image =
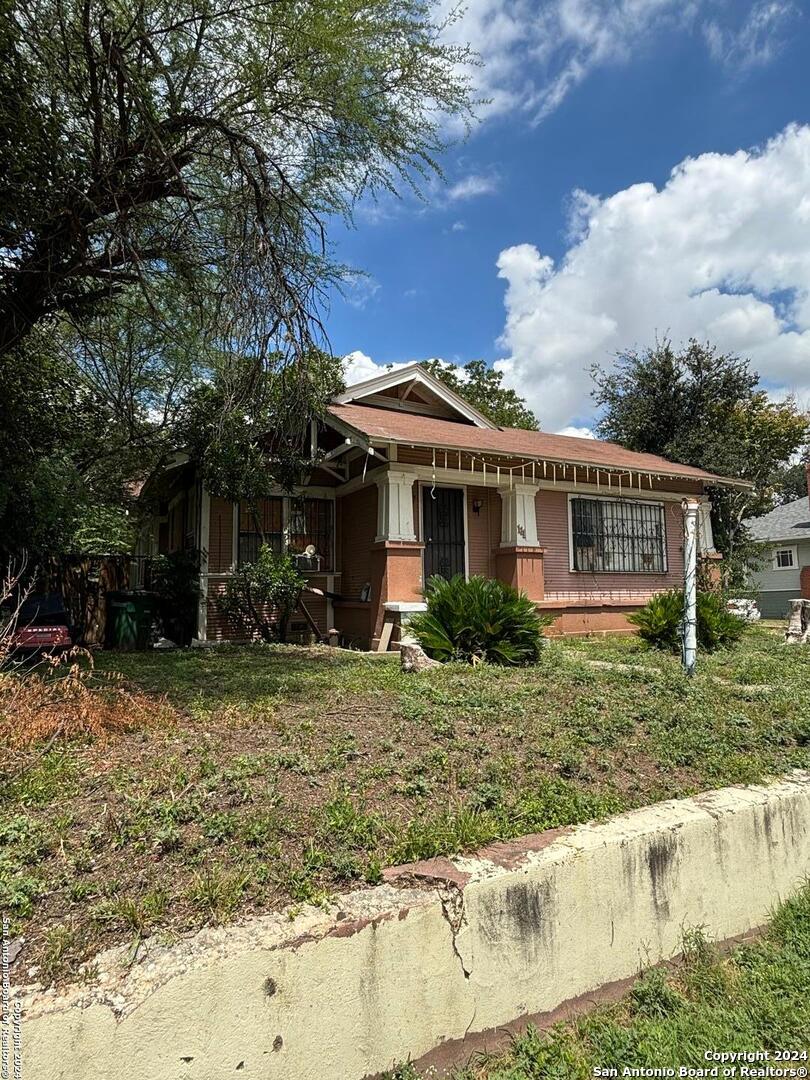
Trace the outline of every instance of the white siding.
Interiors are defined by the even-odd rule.
[[[793,544],[786,542],[770,545],[763,568],[751,574],[752,588],[758,590],[760,610],[765,617],[778,618],[786,614],[789,601],[801,595],[800,578],[800,567],[810,565],[810,540],[802,540]],[[797,565],[791,569],[773,569],[772,551],[794,546],[797,550]]]

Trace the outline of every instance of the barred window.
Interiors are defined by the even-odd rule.
[[[239,513],[238,554],[238,565],[255,562],[263,542],[268,544],[274,552],[280,553],[283,549],[283,499],[278,497],[260,499],[255,511],[246,503],[240,504]]]
[[[635,501],[577,497],[571,500],[571,521],[574,570],[590,572],[650,572],[661,573],[666,570],[666,537],[663,505],[659,503],[644,503]]]
[[[288,546],[291,553],[304,553],[309,545],[314,545],[318,557],[320,570],[332,570],[333,532],[333,500],[313,498],[291,499],[290,508]]]

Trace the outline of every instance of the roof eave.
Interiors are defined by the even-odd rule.
[[[585,468],[600,468],[625,472],[646,473],[661,478],[699,482],[715,486],[726,486],[752,490],[754,485],[747,481],[722,477],[707,473],[698,475],[673,472],[659,468],[635,467],[607,462],[603,463],[583,460],[568,456],[560,456],[527,452],[518,453],[494,450],[477,451],[473,448],[452,447],[448,445],[447,449],[463,452],[485,453],[494,456],[512,458],[519,456],[538,461],[545,461]],[[434,441],[427,441],[390,435],[372,435],[348,423],[345,419],[337,417],[330,413],[329,418],[339,430],[351,433],[365,440],[430,449],[441,444]]]
[[[755,543],[762,544],[784,544],[788,543],[793,544],[805,541],[810,541],[810,532],[801,535],[769,537],[764,538],[753,536],[751,538]]]

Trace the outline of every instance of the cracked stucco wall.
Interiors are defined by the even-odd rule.
[[[774,905],[797,888],[810,872],[810,773],[798,772],[771,786],[729,788],[628,813],[607,821],[496,844],[470,857],[434,860],[388,871],[384,885],[342,896],[327,910],[309,909],[291,919],[282,914],[257,918],[233,927],[208,929],[169,948],[154,945],[127,971],[125,948],[98,957],[99,982],[55,994],[35,987],[22,991],[24,1080],[216,1080],[227,1077],[272,1080],[358,1080],[408,1057],[417,1058],[443,1043],[543,1012],[680,952],[683,927],[702,925],[718,940],[742,934],[764,923]]]

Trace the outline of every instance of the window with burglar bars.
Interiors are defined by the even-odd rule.
[[[240,504],[238,544],[238,565],[256,562],[262,542],[268,544],[274,552],[280,553],[283,549],[283,498],[278,497],[260,499],[255,511],[246,503]]]
[[[317,569],[330,572],[333,567],[334,505],[331,499],[291,497],[287,499],[286,526],[287,541],[285,546],[285,498],[280,496],[260,499],[255,514],[247,503],[242,503],[239,510],[238,565],[255,562],[263,542],[268,544],[274,552],[280,553],[286,550],[294,554],[302,554],[310,544],[314,546],[319,559]]]
[[[332,570],[333,524],[333,502],[327,499],[307,498],[299,499],[295,498],[290,501],[290,511],[288,541],[289,550],[294,553],[304,553],[309,545],[313,545],[320,560],[319,570]]]
[[[573,498],[571,502],[571,521],[573,545],[573,568],[578,571],[595,572],[664,572],[666,568],[666,545],[664,507],[660,504],[592,498]]]

